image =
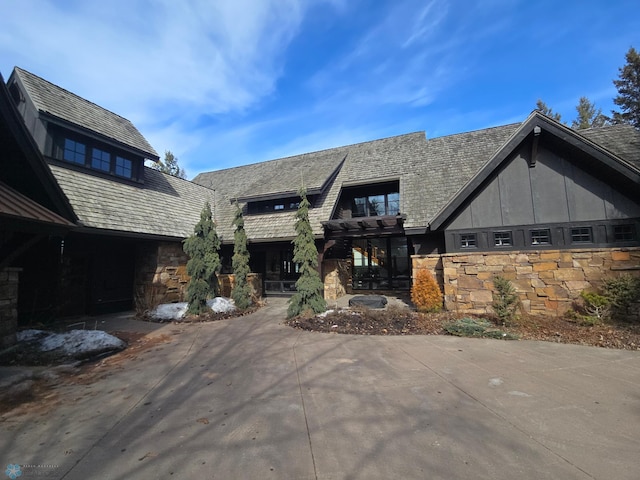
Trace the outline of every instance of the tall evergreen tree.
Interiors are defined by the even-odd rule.
[[[561,122],[561,114],[553,112],[551,108],[547,106],[545,102],[544,102],[540,99],[538,99],[536,103],[536,110],[549,117],[559,122]]]
[[[234,285],[231,292],[231,296],[235,303],[236,307],[243,309],[248,308],[252,303],[252,290],[247,278],[250,272],[249,261],[250,257],[247,246],[247,236],[244,227],[244,220],[242,210],[236,201],[236,208],[233,223],[235,227],[234,236],[234,253],[232,259],[232,266],[235,279]]]
[[[579,104],[575,107],[578,114],[577,118],[573,121],[571,127],[574,129],[584,129],[601,127],[610,123],[610,119],[604,115],[602,113],[601,109],[596,107],[587,97],[581,97],[579,100]]]
[[[623,67],[619,68],[619,79],[613,81],[618,91],[618,95],[614,98],[613,102],[620,107],[621,112],[612,111],[613,118],[613,122],[619,124],[628,124],[633,125],[636,129],[640,129],[640,55],[632,46],[626,54],[626,63]]]
[[[187,289],[188,313],[197,315],[206,311],[206,301],[209,296],[217,296],[219,289],[217,275],[221,267],[221,263],[219,254],[220,242],[212,216],[210,205],[207,201],[201,213],[199,222],[195,225],[193,234],[184,241],[183,249],[190,258],[187,264],[187,273],[191,276]]]
[[[300,276],[296,283],[296,292],[289,301],[288,316],[293,317],[306,312],[320,313],[326,310],[326,303],[323,297],[324,286],[317,269],[318,265],[318,254],[312,229],[309,219],[309,210],[310,204],[306,195],[306,188],[302,187],[299,191],[301,199],[296,215],[296,222],[295,227],[296,237],[293,241],[294,249],[293,261],[299,264]]]

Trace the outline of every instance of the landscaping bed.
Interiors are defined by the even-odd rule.
[[[464,316],[451,313],[418,313],[406,308],[393,307],[382,310],[359,308],[331,311],[323,315],[298,317],[288,320],[287,324],[293,327],[312,331],[367,335],[440,335],[449,334],[447,328]],[[510,338],[515,337],[522,340],[536,340],[631,350],[640,350],[640,323],[615,322],[611,321],[594,325],[586,325],[576,320],[560,317],[524,316],[503,327],[494,318],[484,317],[480,320],[488,321],[493,326],[488,329],[489,333],[502,332]],[[500,338],[500,335],[474,335]]]

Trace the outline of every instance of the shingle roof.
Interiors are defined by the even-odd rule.
[[[630,125],[621,125],[611,126],[581,130],[578,131],[581,135],[605,148],[622,159],[627,161],[640,169],[640,132]]]
[[[23,69],[15,67],[14,75],[18,76],[29,96],[38,110],[85,129],[91,130],[105,137],[123,145],[136,149],[150,159],[157,159],[159,155],[130,121],[66,90]]]
[[[188,181],[145,167],[145,185],[128,184],[50,164],[52,172],[68,198],[82,226],[120,232],[181,238],[185,238],[193,232],[193,227],[199,220],[202,209],[206,201],[213,203],[213,191]]]
[[[256,164],[200,174],[193,181],[215,189],[218,202],[217,210],[219,219],[232,219],[232,198],[248,199],[250,192],[286,195],[296,190],[290,187],[299,185],[298,174],[303,171],[306,178],[324,178],[335,165],[339,165],[337,174],[311,208],[309,214],[314,233],[319,236],[323,234],[321,222],[330,220],[341,189],[345,185],[373,183],[385,179],[399,179],[401,198],[400,212],[406,216],[405,228],[424,228],[513,136],[523,124],[517,123],[426,140],[424,132],[418,132]],[[583,136],[603,147],[624,160],[636,165],[640,165],[640,133],[628,126],[612,126],[578,132]],[[290,238],[294,236],[293,212],[264,214],[245,214],[245,227],[251,241]],[[227,236],[233,234],[233,228],[224,220],[217,228]]]

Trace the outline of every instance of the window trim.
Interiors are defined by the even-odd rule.
[[[613,225],[613,242],[616,243],[632,242],[638,240],[636,228],[634,224],[630,223],[631,224],[625,224]],[[618,232],[617,229],[623,229],[628,227],[628,231],[624,232]],[[629,238],[618,238],[620,234],[624,236],[629,235]]]
[[[351,201],[351,218],[362,218],[384,216],[395,216],[400,214],[400,198],[399,191],[389,191],[391,192],[379,193],[373,193],[364,195],[354,196]],[[380,214],[376,212],[372,212],[370,199],[374,197],[384,197],[384,213]],[[362,201],[363,211],[364,215],[354,214],[361,209],[356,208],[359,200]],[[390,203],[397,204],[397,210],[395,213],[391,213],[390,208]],[[389,199],[392,195],[397,196],[397,199]]]
[[[534,247],[543,246],[549,246],[553,245],[553,241],[551,235],[551,228],[539,228],[535,229],[529,229],[529,244]],[[546,241],[542,242],[538,241],[534,243],[534,237],[541,237],[546,235]],[[545,235],[541,235],[541,232],[545,232]]]
[[[493,238],[494,244],[492,245],[496,248],[513,247],[513,236],[512,231],[506,230],[501,230],[497,231],[493,231]],[[505,238],[509,243],[504,243]],[[499,237],[502,235],[507,235],[504,237]],[[497,241],[500,240],[500,243]]]
[[[477,239],[478,239],[477,233],[461,233],[459,239],[460,249],[477,249],[478,247]]]
[[[590,226],[581,226],[579,227],[570,227],[569,232],[570,244],[593,244],[593,228]],[[576,239],[576,237],[585,237],[588,236],[588,239]]]

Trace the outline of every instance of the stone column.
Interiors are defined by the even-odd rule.
[[[0,348],[4,348],[12,345],[16,343],[16,337],[18,318],[18,310],[17,312],[18,298],[19,274],[22,269],[18,268],[6,268],[0,271]]]

